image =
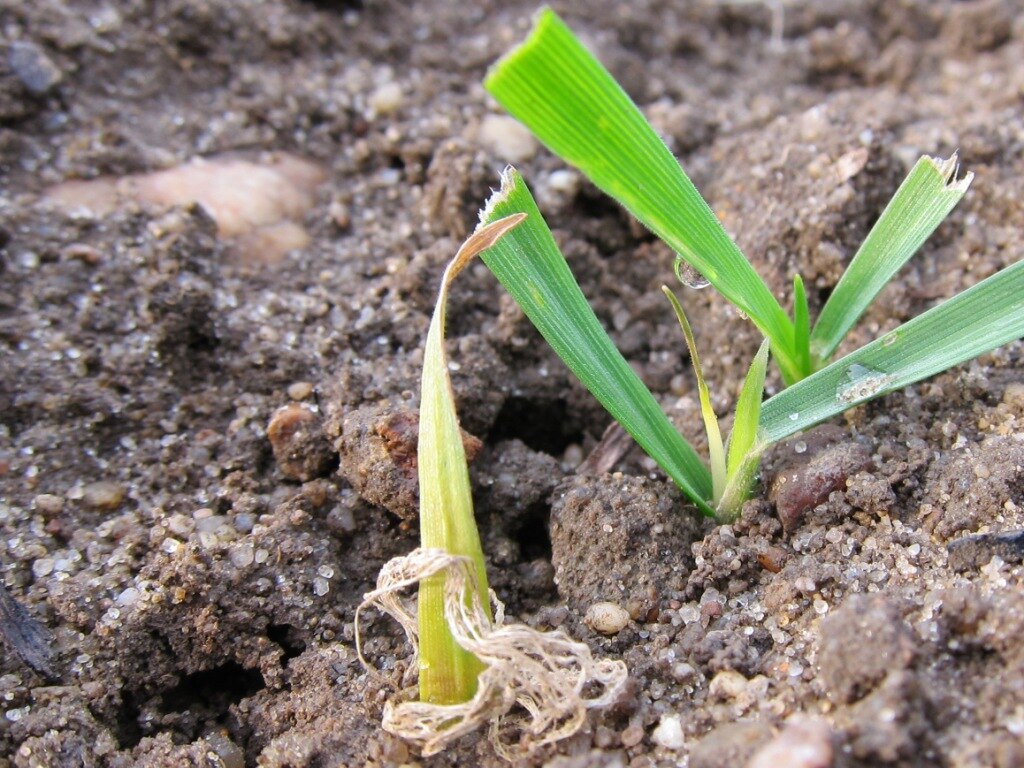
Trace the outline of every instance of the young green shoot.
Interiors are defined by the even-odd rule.
[[[420,495],[420,528],[422,549],[442,550],[452,555],[469,558],[475,568],[479,601],[488,613],[490,604],[483,555],[474,515],[466,458],[456,412],[444,345],[447,294],[451,283],[467,264],[525,219],[525,213],[511,215],[478,230],[465,242],[445,271],[426,341],[422,377],[418,445],[418,468]],[[472,699],[483,666],[473,655],[455,642],[445,617],[445,573],[441,571],[423,580],[419,590],[419,684],[421,701],[436,704],[455,704]]]
[[[606,707],[619,699],[629,676],[621,660],[594,659],[588,646],[559,631],[547,632],[504,620],[504,607],[488,589],[480,541],[473,514],[468,472],[444,348],[445,310],[449,286],[466,264],[525,222],[525,213],[515,213],[479,227],[463,246],[445,271],[427,338],[422,379],[418,455],[420,486],[421,547],[383,564],[374,590],[366,593],[355,614],[356,653],[365,665],[359,632],[361,612],[372,605],[399,622],[412,645],[419,672],[420,701],[385,701],[381,728],[418,745],[424,757],[435,754],[465,734],[488,724],[490,741],[499,754],[513,762],[528,756],[537,748],[571,736],[587,723],[587,710]],[[419,584],[418,605],[402,598],[402,594]]]
[[[710,392],[705,380],[692,328],[678,299],[667,286],[662,286],[662,291],[669,300],[683,332],[697,383],[702,417],[707,437],[713,489],[711,501],[718,516],[727,515],[747,498],[752,483],[751,456],[760,456],[761,448],[757,443],[758,424],[769,350],[769,341],[763,342],[749,369],[737,403],[734,425],[728,441],[728,456],[722,440],[718,419],[711,402]]]
[[[748,498],[753,486],[761,455],[768,446],[760,424],[761,409],[770,347],[770,342],[766,339],[762,343],[749,368],[740,392],[735,411],[734,423],[727,446],[727,485],[717,504],[718,516],[729,520],[737,514],[741,506]]]
[[[528,218],[481,257],[570,369],[702,512],[726,521],[736,516],[752,485],[761,455],[770,444],[873,398],[915,382],[1024,336],[1024,262],[1019,262],[813,374],[761,404],[769,348],[766,340],[752,362],[738,400],[732,434],[724,448],[688,320],[671,291],[666,291],[679,318],[695,368],[699,395],[712,458],[710,471],[657,407],[657,402],[617,351],[586,301],[519,174],[509,167],[502,176],[502,185],[480,216],[484,224],[518,213],[526,213]],[[797,301],[798,328],[808,326]],[[798,279],[795,294],[804,294]]]
[[[680,325],[690,357],[691,365],[694,371],[697,385],[702,418],[707,438],[712,480],[712,502],[716,505],[723,495],[727,480],[727,467],[725,450],[717,417],[711,402],[710,392],[705,380],[693,332],[682,306],[675,295],[668,287],[663,285],[661,290],[670,302]]]
[[[956,155],[946,160],[924,157],[915,165],[853,259],[812,329],[803,285],[794,281],[794,317],[790,318],[713,213],[671,153],[623,89],[554,12],[544,8],[528,38],[493,67],[484,82],[488,91],[557,155],[579,168],[593,183],[623,205],[750,319],[771,342],[772,352],[785,382],[791,385],[824,366],[872,300],[961,199],[971,181],[971,175],[955,180]]]
[[[760,422],[765,440],[770,443],[783,439],[862,403],[934,375],[1024,336],[1024,261],[1018,261],[950,299],[940,304],[765,401]]]

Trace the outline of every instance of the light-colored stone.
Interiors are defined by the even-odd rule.
[[[790,720],[775,738],[756,752],[748,764],[747,768],[775,768],[780,765],[789,768],[827,768],[833,764],[833,749],[831,741],[831,730],[828,724],[820,718],[797,716]]]
[[[40,494],[35,497],[33,504],[36,510],[41,514],[47,517],[51,517],[58,514],[62,511],[64,504],[64,497],[52,494]]]
[[[297,382],[290,385],[287,390],[288,397],[295,401],[300,401],[306,399],[313,391],[313,385],[309,382],[302,381],[304,382]]]
[[[614,635],[623,629],[629,621],[629,615],[627,611],[617,604],[610,602],[599,602],[589,606],[583,621],[592,629],[603,634]]]
[[[515,164],[530,159],[538,150],[538,143],[527,128],[511,117],[499,115],[488,115],[482,121],[479,128],[478,137],[480,144],[504,161]]]
[[[126,493],[124,487],[118,483],[107,481],[97,481],[86,485],[83,490],[82,500],[85,505],[94,509],[111,511],[117,508],[122,502]]]
[[[652,734],[652,739],[655,744],[670,750],[681,750],[685,743],[685,739],[680,718],[678,715],[663,715]]]
[[[402,106],[403,100],[403,92],[401,87],[398,83],[390,82],[377,87],[369,96],[368,103],[374,114],[379,116],[392,114]]]
[[[219,236],[234,241],[240,260],[272,264],[287,252],[305,246],[310,238],[300,223],[315,202],[315,190],[327,177],[320,166],[302,158],[285,153],[276,153],[252,160],[230,157],[195,158],[181,165],[151,173],[118,178],[106,177],[85,181],[75,180],[59,184],[45,191],[45,200],[68,211],[104,215],[133,203],[160,209],[197,203],[215,220]]]

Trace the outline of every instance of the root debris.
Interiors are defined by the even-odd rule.
[[[419,658],[415,601],[401,593],[434,574],[445,572],[445,615],[455,641],[487,665],[479,677],[477,692],[471,700],[458,705],[438,705],[414,701],[388,702],[384,708],[382,728],[419,746],[424,756],[434,755],[455,740],[486,723],[490,724],[490,739],[501,757],[511,760],[576,733],[585,723],[587,709],[609,706],[619,697],[628,674],[623,661],[593,659],[589,648],[560,631],[542,632],[518,623],[504,624],[503,605],[491,591],[495,617],[492,623],[478,598],[466,601],[465,594],[476,595],[476,578],[470,559],[449,554],[443,550],[419,548],[384,565],[378,577],[376,589],[366,594],[356,613],[356,642],[360,660],[371,670],[362,654],[359,637],[359,612],[368,607],[374,606],[398,620],[414,650],[414,661]]]

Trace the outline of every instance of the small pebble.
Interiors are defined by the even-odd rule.
[[[32,565],[32,569],[33,575],[37,578],[43,578],[49,575],[54,571],[55,561],[51,558],[44,557],[35,560]]]
[[[333,453],[322,431],[319,416],[308,407],[293,403],[276,410],[268,423],[267,433],[278,467],[286,477],[305,482],[323,475],[330,469]]]
[[[589,606],[583,621],[592,629],[603,634],[614,635],[623,629],[629,621],[629,615],[627,611],[617,604],[610,602],[599,602]]]
[[[97,481],[86,485],[83,489],[82,501],[87,506],[93,509],[111,511],[119,507],[125,496],[125,490],[123,486],[117,483],[108,481]]]
[[[748,681],[740,672],[733,670],[722,670],[715,675],[709,686],[709,695],[714,699],[722,700],[737,699],[747,690]]]
[[[51,517],[57,515],[62,511],[64,504],[64,498],[58,495],[50,494],[41,494],[36,496],[33,502],[35,509],[45,517]]]
[[[189,517],[180,513],[176,513],[168,518],[166,522],[168,531],[177,536],[182,537],[187,537],[195,529],[195,522]]]
[[[796,577],[793,583],[794,588],[805,594],[810,594],[816,591],[816,584],[812,579],[806,576]]]
[[[60,253],[62,260],[78,260],[89,266],[94,266],[98,264],[102,261],[102,254],[94,247],[81,243],[73,243],[63,248]]]
[[[643,740],[645,733],[643,727],[636,723],[632,723],[624,729],[620,735],[620,739],[622,746],[628,749],[637,746]]]
[[[775,738],[756,752],[748,764],[748,768],[775,768],[779,766],[790,768],[827,768],[833,764],[833,750],[829,725],[824,720],[810,717],[797,716],[790,720]]]
[[[295,401],[300,401],[306,399],[313,391],[313,385],[309,382],[302,381],[304,382],[297,382],[290,385],[287,390],[288,397]]]
[[[337,227],[342,230],[347,230],[351,224],[351,216],[347,207],[340,200],[333,200],[330,204],[328,210],[328,215],[329,219]]]
[[[134,587],[128,587],[116,597],[115,601],[118,605],[125,606],[130,606],[135,604],[138,600],[140,596],[140,591]]]
[[[408,747],[400,738],[392,738],[387,740],[384,750],[384,756],[389,765],[408,766],[409,751]]]
[[[356,530],[356,523],[354,515],[351,509],[344,505],[338,505],[328,512],[326,519],[328,527],[337,532],[346,534],[351,533]]]
[[[255,559],[255,551],[253,545],[249,544],[241,544],[232,548],[229,552],[229,558],[232,564],[237,568],[243,568],[247,567],[253,563]]]
[[[161,542],[161,549],[166,553],[170,555],[175,555],[181,550],[183,546],[181,542],[175,539],[167,538]]]
[[[256,522],[255,517],[249,513],[239,513],[234,517],[233,522],[235,529],[242,534],[252,532]]]
[[[10,43],[8,54],[8,64],[27,91],[37,96],[44,95],[61,81],[62,77],[61,71],[39,46],[31,42],[25,41],[14,41]]]
[[[1024,562],[1024,530],[1015,530],[997,533],[986,533],[966,536],[946,544],[949,555],[949,565],[955,570],[960,572],[979,569],[997,556],[1006,562],[1014,564]]]
[[[548,186],[552,191],[567,197],[572,197],[577,193],[581,184],[581,180],[579,175],[571,170],[561,169],[552,172],[548,177]]]
[[[1024,413],[1024,383],[1015,382],[1007,385],[1002,398],[1003,403],[1023,413]]]
[[[225,768],[244,768],[245,758],[242,749],[229,738],[225,731],[213,731],[206,735],[205,739],[214,755],[217,764]]]
[[[682,727],[679,715],[664,715],[655,729],[652,734],[652,739],[654,743],[667,749],[678,750],[684,746],[685,741]]]
[[[686,662],[677,662],[672,668],[672,675],[675,680],[679,682],[685,682],[693,679],[696,674],[696,669],[690,664]]]
[[[222,526],[226,524],[227,517],[219,515],[210,515],[196,520],[196,530],[200,533],[216,533]]]
[[[160,209],[197,203],[216,221],[218,236],[232,240],[232,258],[244,263],[263,265],[278,262],[288,251],[304,247],[311,239],[301,223],[316,201],[315,190],[327,177],[321,167],[302,158],[281,152],[254,162],[231,156],[197,157],[181,165],[152,172],[119,178],[105,177],[88,180],[69,180],[49,188],[45,194],[47,200],[66,210],[102,215],[117,209],[139,204]],[[174,219],[162,219],[155,232],[173,224]]]
[[[379,87],[370,94],[368,101],[370,107],[374,114],[380,116],[392,114],[402,106],[403,100],[403,92],[401,87],[398,83],[390,82]]]
[[[528,129],[512,117],[495,115],[488,115],[481,122],[478,135],[478,139],[482,145],[504,161],[512,163],[520,163],[532,157],[538,149],[537,142]]]

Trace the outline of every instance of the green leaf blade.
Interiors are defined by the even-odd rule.
[[[773,295],[730,237],[661,139],[621,87],[554,12],[544,8],[527,40],[496,64],[485,79],[485,88],[514,116],[525,124],[549,149],[584,172],[594,184],[624,205],[633,215],[687,261],[754,322],[771,341],[781,368],[795,378],[792,324]]]
[[[794,347],[796,360],[802,379],[812,373],[812,366],[810,350],[810,335],[809,312],[804,284],[800,275],[796,275],[794,279]],[[788,385],[796,382],[786,381]]]
[[[759,422],[770,344],[767,338],[762,344],[748,370],[737,404],[733,427],[728,443],[727,483],[721,498],[717,500],[717,519],[729,522],[737,517],[752,488],[762,452],[766,446],[760,434]]]
[[[527,220],[481,256],[483,260],[560,357],[594,396],[701,510],[706,515],[714,515],[706,501],[713,493],[710,473],[694,450],[673,427],[650,392],[615,347],[584,297],[523,180],[515,169],[508,167],[502,177],[502,185],[481,214],[481,222],[485,224],[516,213],[527,213]]]
[[[661,290],[670,302],[682,330],[697,382],[701,410],[706,432],[712,476],[712,499],[717,503],[724,491],[727,478],[727,469],[724,448],[717,416],[712,406],[709,389],[704,378],[694,335],[686,315],[678,299],[668,287],[663,285]]]
[[[757,440],[770,344],[767,340],[763,342],[749,368],[737,402],[734,423],[729,439],[727,473],[730,478],[735,475]]]
[[[764,439],[772,443],[845,411],[857,404],[916,382],[1024,336],[1024,261],[1020,261],[981,282],[778,394],[764,403],[760,421]]]
[[[923,156],[914,166],[874,225],[824,306],[812,332],[812,344],[818,364],[827,361],[869,305],[896,273],[915,253],[966,193],[974,175],[969,173],[961,180],[951,180],[955,174],[957,159],[955,154],[947,160]]]

